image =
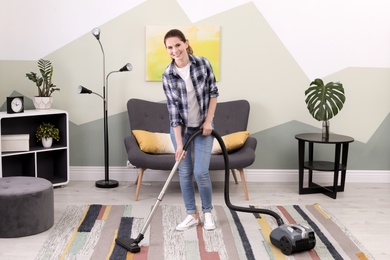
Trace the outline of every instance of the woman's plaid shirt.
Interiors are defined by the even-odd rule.
[[[188,112],[187,93],[184,80],[176,73],[174,62],[173,60],[165,70],[162,76],[163,87],[167,100],[167,105],[170,117],[170,123],[172,127],[179,125],[181,125],[185,128],[184,133],[188,122]],[[207,115],[210,98],[215,98],[219,96],[219,94],[215,78],[211,64],[206,58],[192,55],[189,55],[190,63],[190,75],[192,80],[200,110],[200,119],[199,126],[203,123]]]

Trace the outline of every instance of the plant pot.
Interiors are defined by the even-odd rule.
[[[35,96],[33,100],[34,105],[37,110],[46,110],[51,108],[53,101],[53,97],[41,97]]]
[[[43,138],[41,139],[43,147],[48,148],[50,148],[52,146],[53,138],[49,137],[50,138]]]

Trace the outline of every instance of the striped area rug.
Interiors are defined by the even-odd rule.
[[[267,215],[238,212],[232,211],[223,205],[215,205],[213,213],[216,221],[216,229],[212,231],[204,231],[201,225],[183,232],[176,231],[175,227],[185,216],[185,208],[181,205],[160,205],[153,218],[144,238],[140,244],[142,252],[135,254],[130,253],[114,243],[116,237],[137,237],[151,209],[151,205],[143,205],[139,203],[133,205],[101,205],[69,206],[60,220],[55,226],[35,259],[131,259],[136,260],[149,259],[153,260],[208,259],[212,260],[223,259],[306,259],[373,259],[370,255],[350,233],[318,204],[305,206],[292,205],[288,206],[261,206],[267,209],[278,212],[283,218],[286,223],[305,223],[312,227],[316,234],[317,243],[313,250],[294,254],[287,257],[269,242],[269,234],[277,225],[274,219]]]

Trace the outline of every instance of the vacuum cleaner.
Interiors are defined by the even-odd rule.
[[[314,249],[316,242],[314,231],[308,226],[300,224],[284,224],[283,219],[275,212],[271,210],[258,208],[249,208],[232,205],[230,201],[229,192],[229,163],[228,154],[224,143],[220,135],[213,129],[212,134],[217,140],[221,147],[223,153],[225,168],[225,174],[224,197],[227,207],[235,211],[264,214],[270,215],[275,218],[278,225],[270,234],[270,240],[272,244],[281,250],[283,254],[288,255],[298,252]],[[184,146],[183,151],[179,159],[174,165],[156,201],[139,234],[135,239],[122,237],[116,239],[115,242],[120,246],[133,253],[137,253],[141,250],[139,243],[143,240],[145,232],[146,232],[155,213],[164,196],[167,189],[184,155],[187,150],[189,145],[195,137],[201,134],[203,130],[200,130],[192,134]]]

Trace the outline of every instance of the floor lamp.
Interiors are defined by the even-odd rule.
[[[102,45],[100,41],[100,28],[93,28],[92,33],[98,41],[103,55],[103,94],[101,95],[90,90],[82,86],[78,86],[77,91],[80,94],[94,94],[102,98],[103,102],[104,129],[104,151],[105,173],[105,179],[96,181],[95,186],[99,188],[113,188],[118,187],[119,184],[118,181],[109,179],[109,146],[108,123],[108,80],[109,76],[113,73],[119,72],[130,71],[132,70],[132,66],[129,62],[119,70],[110,72],[106,77],[105,74],[105,56],[104,51]]]

